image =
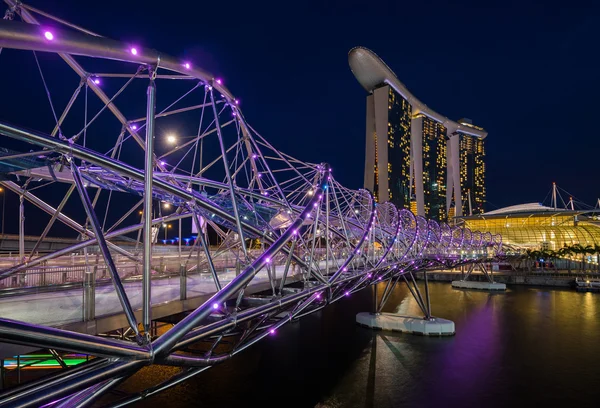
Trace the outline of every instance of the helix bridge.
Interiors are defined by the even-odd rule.
[[[306,162],[280,151],[286,133],[264,138],[245,120],[240,101],[221,79],[200,68],[201,62],[174,57],[143,45],[112,40],[15,0],[5,0],[8,8],[0,25],[0,64],[3,99],[0,115],[0,185],[19,198],[19,251],[8,261],[0,260],[0,347],[26,347],[32,350],[48,350],[59,359],[68,353],[93,357],[82,363],[0,393],[0,406],[89,406],[142,368],[153,364],[180,367],[173,377],[142,392],[124,397],[112,406],[124,406],[164,390],[229,359],[293,321],[376,284],[385,284],[379,311],[396,284],[407,284],[427,319],[432,317],[427,294],[422,296],[414,274],[494,259],[502,248],[501,237],[429,220],[388,202],[377,203],[370,191],[349,189],[337,182],[330,164]],[[39,251],[50,233],[67,229],[78,238],[60,249]],[[176,312],[181,317],[160,333],[153,329],[153,321]],[[35,228],[25,222],[43,219],[33,244],[26,247],[23,230]],[[169,224],[180,230],[177,243],[160,240],[160,232]],[[196,232],[194,238],[182,244],[181,225]],[[177,137],[163,138],[164,129],[177,129]],[[40,293],[52,301],[40,303]]]

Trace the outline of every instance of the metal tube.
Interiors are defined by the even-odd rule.
[[[170,330],[156,340],[153,344],[155,356],[162,357],[168,354],[169,352],[183,336],[205,319],[212,313],[212,304],[216,303],[220,304],[235,294],[246,286],[260,269],[267,263],[267,259],[273,258],[276,254],[289,240],[294,235],[293,231],[300,227],[304,221],[307,214],[311,211],[313,206],[318,200],[317,193],[315,195],[301,214],[283,234],[258,258],[247,267],[241,274],[237,276],[226,286],[194,311],[188,315]],[[324,192],[321,184],[318,189],[320,193]]]
[[[11,401],[4,401],[0,402],[0,407],[5,406],[7,402],[11,406],[28,407],[38,407],[71,394],[83,388],[91,386],[99,382],[119,376],[129,371],[139,368],[144,363],[135,361],[127,362],[117,360],[116,362],[107,361],[106,364],[79,375],[72,379],[58,379],[41,388],[29,393],[25,396],[15,395]]]
[[[71,168],[74,180],[81,198],[83,205],[97,239],[99,248],[111,275],[114,287],[124,312],[127,318],[130,327],[134,330],[136,337],[140,337],[136,319],[132,308],[124,288],[122,284],[115,264],[109,250],[99,222],[96,215],[86,190],[81,179],[79,169],[72,159],[71,161]]]
[[[35,252],[50,230],[54,223],[59,213],[61,213],[63,208],[68,200],[70,196],[75,188],[74,184],[69,187],[69,188],[63,199],[57,208],[51,219],[48,223],[37,242],[36,243],[30,253],[29,259],[31,260]]]
[[[315,293],[327,289],[327,285],[321,285],[308,288],[302,291],[270,303],[248,310],[239,313],[234,319],[230,315],[229,320],[222,320],[205,325],[200,328],[195,329],[184,336],[182,340],[174,347],[174,350],[180,350],[206,337],[234,327],[238,324],[265,314],[296,302]],[[341,284],[352,279],[352,277],[340,279],[338,283]]]
[[[146,335],[146,340],[149,341],[149,333],[151,318],[151,269],[152,247],[152,209],[153,177],[154,155],[153,156],[155,132],[154,134],[156,95],[156,86],[153,78],[154,70],[150,75],[150,81],[147,90],[147,116],[144,177],[143,235],[143,254],[142,313],[143,328]]]
[[[68,367],[64,360],[58,353],[55,349],[49,348],[51,349],[48,349],[50,353],[60,365],[62,368],[66,368]]]
[[[53,253],[40,257],[19,265],[4,270],[0,272],[0,279],[5,278],[21,270],[38,265],[44,262],[58,257],[67,254],[71,253],[95,244],[97,243],[97,238],[93,238],[86,241],[81,242],[62,249],[58,250]],[[106,240],[116,237],[140,230],[143,227],[140,225],[133,225],[110,233],[105,235]],[[153,225],[167,221],[176,220],[182,218],[186,218],[190,216],[190,214],[176,215],[174,214],[165,218],[160,218],[153,220]]]
[[[126,406],[132,403],[149,397],[181,383],[210,368],[211,367],[201,367],[199,368],[194,368],[186,370],[175,375],[168,380],[144,391],[134,396],[118,401],[111,406],[111,408],[117,408]]]
[[[29,201],[45,212],[52,216],[56,213],[56,209],[37,197],[31,193],[26,191],[14,182],[10,181],[2,181],[0,184],[4,185],[5,187],[18,194],[22,195]],[[87,230],[86,228],[62,213],[58,213],[57,218],[66,225],[72,228],[78,232],[92,238],[96,237],[92,232]],[[108,243],[111,249],[124,255],[133,260],[137,260],[133,255],[114,244]]]
[[[198,238],[200,238],[200,242],[204,252],[207,258],[208,265],[217,289],[219,291],[221,290],[221,286],[215,269],[207,242],[201,227],[201,224],[196,213],[194,211],[193,216],[193,222],[195,222],[198,233]],[[199,269],[197,273],[200,273]]]
[[[149,359],[150,357],[148,350],[137,346],[129,342],[124,342],[115,340],[105,337],[99,337],[42,326],[0,318],[0,338],[5,342],[43,348],[66,349],[81,353],[107,357],[121,357],[133,359]]]
[[[0,134],[5,136],[50,148],[54,148],[58,151],[64,154],[70,154],[89,163],[112,170],[137,181],[144,181],[144,176],[142,172],[124,163],[116,161],[104,155],[99,155],[90,149],[74,144],[68,144],[59,140],[41,134],[23,130],[5,123],[0,123]],[[189,201],[193,201],[196,205],[213,213],[233,223],[238,222],[254,234],[262,235],[262,232],[252,224],[244,222],[236,218],[206,198],[191,193],[177,186],[158,178],[154,180],[154,184],[162,189],[166,192],[177,196]],[[12,183],[19,192],[18,187],[11,182],[0,182],[13,190]],[[295,257],[296,261],[302,266],[306,266],[304,262],[299,258]],[[123,251],[120,247],[111,245],[111,248],[117,251]],[[265,237],[269,242],[274,243],[274,239],[269,237]],[[124,255],[131,257],[133,256],[125,252]],[[52,207],[52,211],[44,210],[52,214],[54,210]],[[283,248],[286,253],[288,248]],[[79,229],[84,229],[80,225]]]
[[[431,307],[429,289],[428,282],[427,273],[426,269],[423,270],[425,285],[425,294],[427,302],[427,313],[426,318],[429,319],[431,318]]]
[[[41,378],[16,387],[14,387],[1,394],[2,396],[2,402],[8,401],[9,397],[19,394],[23,396],[45,386],[51,382],[59,380],[60,378],[65,379],[73,378],[96,367],[106,364],[106,359],[97,358],[90,361],[83,363],[71,368],[66,372],[62,370],[53,374]]]
[[[25,225],[24,202],[24,197],[21,193],[20,197],[19,212],[19,262],[25,262],[24,251],[24,229]]]
[[[286,262],[283,275],[280,284],[279,291],[281,297],[283,289],[283,288],[285,284],[292,258],[292,256],[297,240],[293,240],[291,246],[289,255],[286,261]]]
[[[219,122],[219,118],[215,103],[213,91],[212,92],[212,85],[209,89],[217,133],[221,150],[224,167],[229,186],[230,194],[232,201],[232,205],[241,244],[244,255],[247,261],[248,257],[244,236],[239,214],[238,206],[235,191],[234,181],[231,177],[227,155]]]
[[[81,408],[88,407],[92,404],[106,392],[115,387],[126,379],[128,376],[120,376],[94,385],[88,388],[74,394],[70,397],[62,401],[56,408],[69,408],[74,407]]]

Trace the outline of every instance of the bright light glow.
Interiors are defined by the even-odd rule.
[[[350,294],[347,290],[345,293],[346,296],[349,296]]]
[[[184,65],[184,66],[186,69],[190,69],[191,68],[191,64],[188,62],[187,61]]]
[[[252,154],[252,158],[255,159],[257,158],[257,154]]]
[[[132,47],[130,50],[131,54],[136,55],[137,55],[138,51],[135,47]]]
[[[270,329],[270,333],[272,336],[275,332],[275,329]]]
[[[212,307],[214,308],[212,309],[216,309],[215,310],[219,308],[219,307],[218,303],[213,303]]]
[[[168,134],[170,135],[167,135],[167,142],[170,144],[175,144],[177,140],[176,136],[172,134]]]
[[[298,230],[297,232],[297,230],[293,230],[293,235],[297,235]]]
[[[268,256],[266,259],[266,263],[270,263],[271,261],[271,260]]]
[[[166,164],[166,162],[164,161],[160,161],[160,165],[163,166],[167,165]]]
[[[44,34],[45,38],[50,41],[54,39],[54,36],[52,32],[48,31],[47,30]]]
[[[216,81],[218,84],[222,84],[222,80],[220,79],[216,79]]]
[[[313,190],[309,190],[308,193],[309,196],[312,196],[314,194]]]
[[[317,293],[316,296],[317,299],[320,299],[321,297],[320,293]]]
[[[96,84],[100,84],[100,80],[97,78],[96,78],[92,81]]]
[[[135,124],[130,127],[134,130],[137,130],[138,126],[137,128],[137,124],[136,126]]]
[[[369,278],[373,277],[372,276],[372,274],[370,273],[366,276]]]
[[[166,201],[163,205],[164,210],[165,209],[169,209],[171,208],[171,204],[167,202]]]
[[[344,267],[343,270],[345,272],[348,270],[347,267]]]
[[[239,100],[235,99],[235,104],[238,105],[239,105]]]

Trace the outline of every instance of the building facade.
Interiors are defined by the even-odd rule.
[[[370,93],[367,97],[366,157],[365,162],[364,187],[372,192],[378,202],[390,201],[401,208],[407,208],[419,215],[445,222],[449,217],[483,213],[485,201],[485,157],[484,140],[488,133],[467,119],[453,121],[430,109],[411,94],[384,62],[374,52],[358,46],[349,52],[349,61],[352,71],[363,87]]]

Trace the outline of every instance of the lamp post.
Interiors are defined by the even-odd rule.
[[[164,228],[164,233],[165,235],[164,239],[167,240],[167,236],[168,228],[171,228],[171,225],[169,224],[163,223],[162,225]]]

